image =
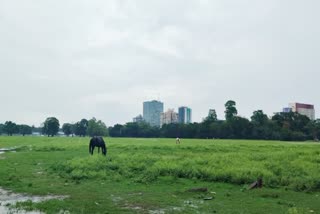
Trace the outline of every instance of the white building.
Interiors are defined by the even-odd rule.
[[[299,103],[290,103],[289,106],[290,109],[291,107],[292,112],[296,112],[302,115],[304,115],[308,117],[309,119],[314,120],[315,120],[315,112],[314,105]]]
[[[174,112],[174,109],[168,109],[166,112],[162,113],[161,112],[160,119],[160,127],[161,127],[165,124],[178,123],[178,113]]]

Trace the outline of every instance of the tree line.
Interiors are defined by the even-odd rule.
[[[54,117],[48,117],[43,123],[41,127],[37,127],[25,125],[19,125],[11,121],[6,121],[4,124],[0,124],[0,134],[6,134],[10,136],[15,135],[30,135],[34,132],[41,133],[43,135],[47,135],[48,137],[52,137],[57,135],[60,130],[67,136],[107,136],[108,134],[108,129],[104,122],[95,118],[89,120],[83,119],[78,122],[74,124],[68,123],[64,123],[60,129],[60,123],[58,119]]]
[[[215,110],[210,111],[210,113],[201,123],[181,124],[165,124],[160,128],[152,127],[144,122],[136,123],[126,123],[125,125],[117,124],[112,127],[109,127],[109,134],[113,137],[164,137],[173,138],[177,137],[184,138],[201,138],[205,139],[209,138],[230,139],[250,139],[273,140],[295,141],[314,140],[318,140],[320,136],[320,120],[310,120],[308,117],[295,112],[283,112],[277,113],[270,118],[261,110],[254,111],[250,119],[238,116],[238,112],[236,106],[236,101],[230,100],[225,103],[225,120],[218,120],[217,115]]]
[[[23,135],[23,136],[32,134],[32,132],[35,127],[32,127],[28,125],[23,124],[19,125],[11,121],[7,121],[3,124],[0,124],[0,136],[3,133],[5,133],[10,136],[15,135],[13,134],[18,134]]]
[[[39,128],[33,127],[26,125],[18,125],[11,121],[0,124],[0,134],[14,135],[15,134],[27,135],[35,131],[41,132],[43,135],[54,136],[61,130],[67,136],[101,136],[122,137],[143,137],[148,138],[155,137],[176,138],[174,137],[187,138],[201,138],[205,139],[209,138],[232,139],[251,139],[297,141],[312,140],[318,140],[320,137],[320,120],[311,120],[305,116],[295,112],[283,112],[277,113],[270,118],[261,110],[255,110],[249,119],[239,116],[237,110],[235,101],[230,100],[225,103],[225,120],[219,120],[215,110],[210,111],[210,113],[201,123],[181,124],[176,123],[170,124],[165,124],[160,128],[151,126],[144,122],[130,122],[123,125],[117,124],[107,128],[104,122],[95,118],[89,120],[83,119],[75,123],[64,123],[60,129],[59,119],[52,117],[47,118]]]

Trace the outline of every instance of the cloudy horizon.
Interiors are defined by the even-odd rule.
[[[39,125],[48,117],[53,116],[59,119],[61,125],[66,122],[76,122],[84,118],[89,119],[94,117],[103,121],[109,126],[119,123],[124,124],[142,112],[143,101],[158,99],[164,102],[164,109],[173,108],[177,111],[179,106],[187,106],[192,108],[193,122],[200,122],[208,113],[209,109],[216,109],[219,119],[224,119],[224,105],[227,100],[236,100],[239,115],[249,118],[255,110],[261,109],[270,116],[292,102],[315,104],[317,119],[320,104],[319,95],[317,95],[320,63],[320,29],[317,24],[320,17],[317,11],[320,5],[320,1],[276,0],[263,1],[245,0],[241,1],[231,0],[183,0],[169,1],[91,0],[45,1],[41,0],[23,1],[0,0],[0,96],[1,102],[0,123],[10,120],[20,124]]]

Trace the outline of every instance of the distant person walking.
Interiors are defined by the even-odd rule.
[[[180,138],[177,137],[176,140],[176,144],[180,144]]]

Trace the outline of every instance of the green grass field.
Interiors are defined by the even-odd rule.
[[[24,202],[16,205],[27,210],[39,210],[49,213],[58,213],[62,211],[68,211],[72,213],[320,213],[320,143],[296,143],[265,141],[229,140],[194,140],[182,139],[180,145],[175,145],[175,139],[129,139],[106,138],[108,150],[107,158],[96,153],[91,157],[88,152],[88,146],[89,138],[65,138],[29,137],[0,137],[0,148],[18,147],[17,152],[8,152],[0,155],[0,187],[19,193],[42,195],[54,194],[70,196],[64,200],[52,200],[40,203]],[[247,190],[248,185],[255,181],[260,175],[263,179],[264,185],[263,189]],[[208,188],[208,192],[188,192],[187,189],[202,187]]]

